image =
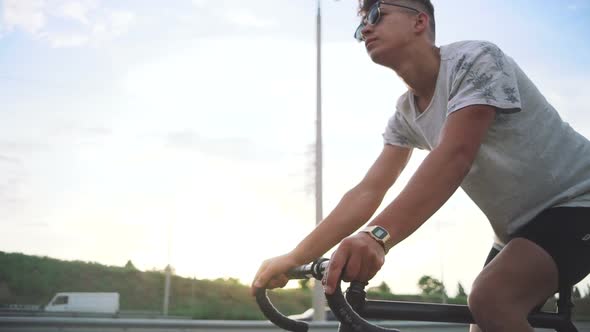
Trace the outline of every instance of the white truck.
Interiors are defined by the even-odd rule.
[[[66,292],[62,293],[57,293],[45,307],[44,310],[48,312],[71,312],[90,313],[113,314],[118,314],[119,310],[119,293],[77,292]]]

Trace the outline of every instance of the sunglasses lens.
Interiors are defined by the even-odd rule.
[[[368,23],[373,25],[376,24],[379,19],[380,14],[379,12],[379,8],[378,6],[374,6],[369,12],[367,16],[367,21]]]
[[[363,37],[362,32],[367,23],[372,25],[377,24],[380,18],[380,11],[379,9],[380,1],[377,1],[369,10],[367,14],[363,19],[362,23],[358,26],[354,34],[354,38],[361,43],[364,39],[364,35]]]
[[[362,34],[362,30],[365,26],[365,24],[361,23],[357,28],[354,34],[354,38],[358,41],[361,42],[364,38]]]

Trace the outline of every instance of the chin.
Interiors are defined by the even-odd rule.
[[[382,52],[384,51],[379,49],[379,48],[376,47],[369,50],[367,50],[367,52],[372,61],[378,64],[383,64],[385,56],[384,56],[386,52]]]
[[[374,63],[384,66],[389,67],[391,63],[396,61],[395,56],[392,56],[398,53],[398,50],[392,47],[384,47],[384,45],[377,45],[380,47],[373,47],[369,50],[366,51]]]

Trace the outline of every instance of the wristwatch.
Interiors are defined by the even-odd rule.
[[[373,226],[368,226],[362,229],[361,232],[365,232],[367,233],[382,246],[385,251],[386,255],[388,251],[386,244],[386,243],[390,238],[389,232],[387,230],[380,226],[372,225]]]

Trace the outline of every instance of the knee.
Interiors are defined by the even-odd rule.
[[[506,289],[500,285],[495,285],[491,283],[476,280],[472,287],[468,300],[468,306],[476,323],[483,331],[491,331],[502,330],[506,327],[517,322],[526,322],[526,313],[520,311],[511,299],[510,294],[502,290]]]
[[[485,330],[496,330],[492,326],[507,319],[507,315],[513,315],[516,313],[509,308],[510,302],[502,295],[501,288],[495,287],[493,284],[476,281],[473,285],[472,290],[468,298],[468,306],[477,324]]]
[[[488,284],[480,282],[476,280],[473,285],[467,300],[469,309],[477,322],[478,321],[484,319],[491,319],[495,316],[501,301],[495,293],[493,288],[495,287]]]

